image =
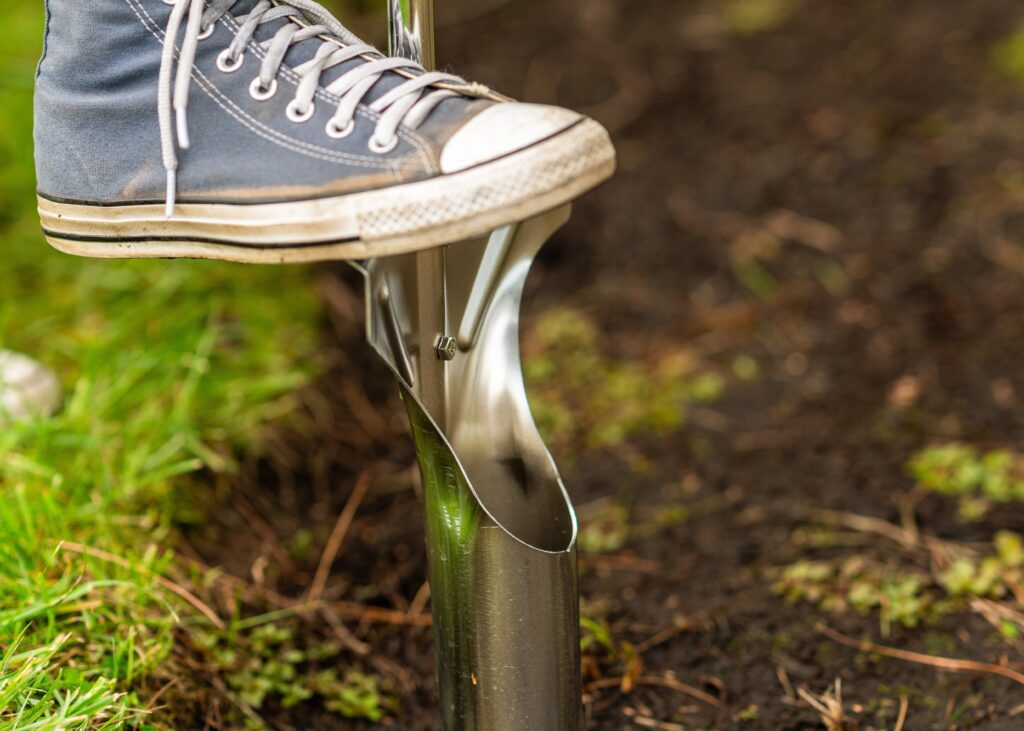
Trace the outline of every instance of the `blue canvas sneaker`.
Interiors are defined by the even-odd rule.
[[[555,107],[515,103],[481,85],[382,54],[355,37],[321,6],[311,0],[47,0],[46,42],[36,84],[35,129],[39,211],[50,244],[72,254],[102,257],[199,257],[254,262],[278,262],[371,257],[422,249],[470,237],[568,202],[612,175],[615,152],[603,127],[580,114]]]

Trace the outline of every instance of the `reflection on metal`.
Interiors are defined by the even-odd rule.
[[[484,308],[493,293],[500,267],[504,261],[509,245],[516,230],[516,226],[510,225],[497,230],[491,235],[472,286],[471,293],[458,332],[458,343],[466,351],[475,344]]]
[[[429,69],[435,67],[434,21],[433,0],[389,0],[389,39],[391,55],[400,56],[416,60]]]
[[[421,472],[442,714],[446,731],[577,731],[580,723],[580,661],[575,514],[554,463],[535,426],[526,396],[519,351],[519,316],[523,289],[533,261],[543,244],[569,217],[568,205],[492,234],[424,252],[369,260],[357,266],[365,277],[368,340],[398,376],[412,427]],[[432,0],[390,0],[392,50],[433,65]]]

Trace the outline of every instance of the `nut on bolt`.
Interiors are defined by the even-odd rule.
[[[457,343],[455,338],[448,336],[441,336],[438,341],[436,348],[437,357],[441,360],[448,361],[452,361],[456,357],[457,351]]]

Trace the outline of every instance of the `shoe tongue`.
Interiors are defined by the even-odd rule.
[[[319,38],[316,37],[291,45],[284,59],[284,65],[294,68],[314,58],[323,41]],[[363,98],[362,102],[368,105],[405,81],[405,77],[393,72],[386,72],[382,77]],[[320,86],[326,86],[350,71],[366,63],[363,58],[356,58],[324,71],[320,78]],[[277,32],[291,21],[286,18],[281,18],[259,26],[254,35],[254,40],[260,43],[272,40]],[[229,11],[241,23],[243,18],[258,4],[260,0],[239,0]]]

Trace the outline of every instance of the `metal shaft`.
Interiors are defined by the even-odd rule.
[[[519,353],[519,315],[522,293],[532,263],[541,246],[569,217],[567,206],[485,236],[420,253],[370,260],[359,267],[366,277],[368,338],[399,379],[409,415],[421,471],[442,718],[446,731],[577,731],[580,723],[580,661],[575,514],[555,465],[534,424],[526,396]],[[433,9],[431,0],[389,0],[391,51],[433,63]]]

